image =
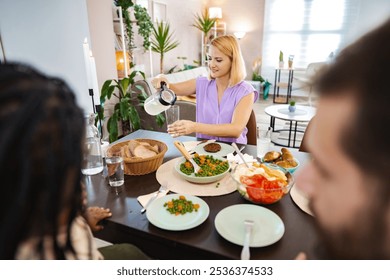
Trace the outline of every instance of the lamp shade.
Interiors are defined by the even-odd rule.
[[[222,9],[219,7],[210,7],[209,10],[209,14],[210,18],[214,18],[221,19],[222,17]]]
[[[116,51],[116,66],[118,74],[118,78],[123,78],[125,75],[125,62],[124,58],[123,51]],[[126,57],[127,67],[127,71],[129,68],[130,60],[130,56],[128,52],[126,52]]]

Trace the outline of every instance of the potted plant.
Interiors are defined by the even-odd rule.
[[[296,102],[293,100],[292,99],[289,103],[289,108],[288,106],[289,112],[293,113],[294,111],[295,113],[296,107]]]
[[[134,4],[132,0],[114,0],[115,5],[121,7],[126,30],[126,38],[127,40],[129,53],[131,58],[133,57],[132,50],[136,47],[134,43],[134,33],[132,24],[134,23],[130,17],[129,8],[134,8],[134,16],[136,20],[135,22],[138,28],[138,34],[143,37],[143,46],[147,51],[150,46],[150,37],[153,28],[153,24],[151,19],[146,9],[138,4]]]
[[[261,57],[259,57],[254,61],[252,69],[253,70],[252,79],[254,81],[259,81],[261,84],[263,91],[263,98],[265,101],[268,97],[269,92],[271,84],[267,79],[264,79],[260,73],[260,69],[261,67],[262,61]]]
[[[107,121],[107,128],[109,135],[109,143],[117,140],[120,136],[124,136],[135,130],[138,130],[141,126],[141,122],[137,106],[142,106],[147,96],[142,87],[137,87],[139,93],[135,96],[132,95],[135,93],[134,85],[136,76],[139,74],[145,79],[145,73],[136,70],[131,72],[129,76],[120,80],[112,79],[105,81],[102,87],[100,100],[102,107],[104,107],[104,103],[112,98],[116,98],[117,100],[114,106],[114,111]],[[156,123],[161,127],[165,121],[165,117],[161,114],[156,116]],[[98,117],[100,120],[104,120],[104,108],[99,112]],[[120,125],[122,133],[123,134],[119,135],[120,131],[118,124]]]
[[[166,23],[162,22],[158,22],[156,23],[157,27],[153,27],[153,34],[151,42],[151,47],[152,51],[160,54],[160,73],[163,73],[164,59],[164,54],[175,48],[179,45],[179,42],[174,40],[172,36],[173,36],[173,33],[171,33],[170,26],[168,22]]]
[[[279,56],[279,68],[284,68],[284,62],[283,53],[284,52],[280,51]]]
[[[210,18],[209,13],[207,7],[201,15],[197,14],[195,14],[195,23],[191,25],[201,31],[202,31],[203,37],[203,54],[206,55],[207,53],[208,34],[215,24],[215,23],[217,19],[215,18]],[[202,60],[203,62],[203,57]]]

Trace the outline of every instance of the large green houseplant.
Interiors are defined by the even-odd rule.
[[[207,55],[207,47],[209,35],[210,30],[213,28],[217,19],[215,18],[210,18],[209,13],[207,7],[203,12],[202,14],[195,14],[194,19],[195,17],[195,23],[191,25],[203,32],[203,54]]]
[[[206,45],[208,38],[208,34],[209,32],[213,27],[217,19],[215,18],[210,18],[209,14],[208,9],[205,9],[203,13],[201,15],[197,14],[195,14],[195,23],[191,25],[203,32],[204,38],[204,44]]]
[[[143,37],[143,46],[147,51],[150,46],[150,38],[153,28],[153,24],[151,19],[146,9],[140,5],[136,4],[131,0],[114,0],[115,5],[122,8],[122,12],[126,30],[126,36],[128,45],[128,49],[131,57],[132,57],[132,50],[136,47],[134,43],[134,37],[133,24],[134,22],[138,27],[138,34]],[[130,17],[129,8],[134,8],[134,16],[136,20],[135,22],[132,21]]]
[[[144,101],[148,97],[142,86],[135,85],[135,78],[139,73],[145,80],[145,74],[141,71],[132,71],[128,77],[119,80],[111,79],[104,82],[101,92],[100,101],[103,107],[99,114],[98,118],[104,121],[104,103],[114,97],[117,100],[114,106],[114,111],[107,121],[107,128],[109,135],[109,142],[112,142],[116,140],[121,136],[125,136],[131,132],[141,128],[141,120],[138,111],[143,108]],[[155,116],[157,124],[161,127],[165,122],[165,118],[161,113],[160,115]],[[121,127],[122,135],[119,135],[119,124]],[[137,88],[138,93],[135,92]]]
[[[151,42],[151,48],[153,52],[159,53],[160,57],[160,73],[163,73],[164,63],[164,54],[175,48],[179,45],[179,42],[173,39],[173,33],[171,33],[170,26],[168,22],[167,23],[161,22],[157,22],[155,27],[153,27],[153,34]]]

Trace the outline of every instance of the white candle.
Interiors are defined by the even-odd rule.
[[[87,41],[87,38],[85,38],[83,45],[84,56],[85,64],[86,75],[87,77],[88,89],[92,89],[93,87],[93,83],[91,73],[90,52],[89,45]]]
[[[98,82],[96,69],[96,65],[94,57],[91,55],[89,59],[90,59],[90,67],[91,71],[92,87],[94,95],[93,96],[95,105],[100,105],[100,96]]]

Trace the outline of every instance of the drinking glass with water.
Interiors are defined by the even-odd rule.
[[[261,129],[259,125],[257,127],[257,157],[261,160],[268,151],[269,151],[271,142],[271,129],[269,126],[268,129],[262,128]]]
[[[124,165],[123,158],[118,154],[112,154],[106,156],[106,162],[108,173],[108,177],[109,183],[111,187],[118,187],[124,184]]]

